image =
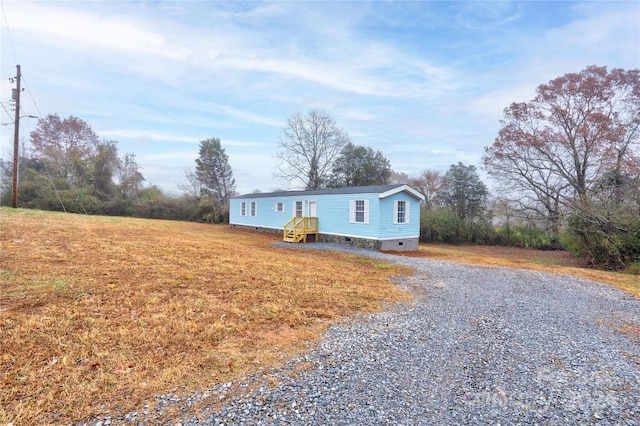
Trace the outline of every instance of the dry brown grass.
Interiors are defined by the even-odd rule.
[[[388,280],[389,276],[409,272],[389,265],[380,265],[342,254],[311,251],[293,251],[268,245],[278,237],[201,224],[75,215],[0,208],[0,423],[31,424],[63,424],[105,412],[117,413],[139,408],[147,400],[176,388],[185,392],[238,378],[259,369],[279,365],[288,356],[305,348],[305,342],[315,340],[331,322],[353,313],[380,310],[381,303],[408,298]]]
[[[547,251],[509,247],[481,246],[465,245],[457,246],[449,245],[421,244],[418,252],[404,254],[411,256],[435,258],[473,264],[509,267],[545,271],[575,276],[612,285],[632,294],[640,297],[640,277],[636,275],[592,269],[587,267],[583,260],[574,257],[566,251]]]
[[[281,364],[288,356],[305,349],[307,342],[316,340],[329,324],[355,312],[376,311],[383,302],[408,298],[386,279],[390,276],[409,272],[397,267],[343,254],[311,251],[293,251],[268,245],[279,237],[230,229],[226,227],[188,223],[74,215],[0,208],[0,424],[63,424],[105,412],[116,413],[138,409],[146,401],[177,388],[185,393]],[[493,247],[424,245],[414,255],[478,264],[535,269],[575,275],[614,285],[640,296],[640,284],[637,276],[588,269],[565,253]]]

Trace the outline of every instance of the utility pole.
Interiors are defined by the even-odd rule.
[[[18,198],[18,179],[19,137],[20,104],[21,82],[21,69],[20,65],[16,65],[17,71],[16,82],[15,101],[14,145],[13,150],[13,175],[12,198],[12,208],[17,208]]]

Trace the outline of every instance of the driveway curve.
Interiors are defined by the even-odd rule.
[[[535,271],[471,265],[399,256],[326,244],[312,244],[304,248],[341,250],[409,266],[415,270],[415,275],[398,278],[399,284],[417,295],[413,302],[390,305],[384,312],[360,316],[331,328],[318,347],[291,361],[281,370],[250,378],[252,385],[244,391],[229,392],[229,384],[206,391],[224,402],[223,409],[197,416],[184,414],[181,425],[567,425],[640,425],[640,299],[610,286],[574,277]]]

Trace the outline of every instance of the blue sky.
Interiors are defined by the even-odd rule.
[[[640,2],[510,2],[506,1],[398,2],[352,2],[84,1],[2,1],[0,97],[8,109],[16,63],[21,65],[27,89],[21,98],[24,114],[43,116],[55,113],[64,118],[72,115],[86,120],[101,138],[118,141],[119,154],[134,153],[146,181],[178,195],[177,183],[185,181],[184,170],[194,168],[200,140],[218,136],[229,157],[239,193],[289,188],[288,183],[273,176],[282,126],[291,114],[316,108],[327,111],[350,136],[353,143],[379,150],[389,159],[393,170],[415,176],[425,169],[447,170],[453,162],[479,166],[483,148],[493,143],[503,111],[511,102],[531,100],[538,85],[568,72],[578,72],[590,65],[629,69],[640,67]],[[0,157],[11,159],[14,126],[0,126]],[[22,119],[20,132],[26,142],[36,120]],[[0,108],[1,123],[11,123],[12,117]]]

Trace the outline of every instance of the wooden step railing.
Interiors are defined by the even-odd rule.
[[[304,217],[293,217],[284,225],[283,232],[283,241],[299,243],[301,241],[306,242],[308,235],[315,235],[316,239],[318,235],[318,217]]]

